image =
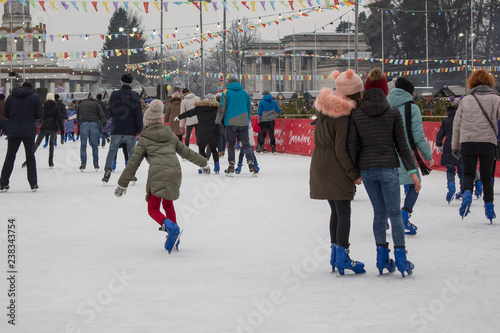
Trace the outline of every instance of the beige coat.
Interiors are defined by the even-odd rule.
[[[195,108],[195,103],[201,98],[190,92],[184,96],[182,102],[181,101],[180,112],[181,114]],[[198,124],[198,120],[197,116],[196,116],[185,119],[180,120],[180,127],[183,128],[186,126],[190,126]]]
[[[180,120],[174,121],[174,118],[179,116],[180,114],[180,110],[181,98],[172,98],[169,103],[166,110],[164,117],[165,122],[169,125],[173,132],[177,135],[181,135],[182,134],[180,128]]]
[[[453,124],[452,146],[452,150],[461,150],[461,143],[468,142],[488,142],[497,145],[497,138],[487,119],[483,114],[480,107],[472,94],[478,98],[485,111],[492,122],[495,128],[496,133],[498,133],[498,128],[497,123],[500,118],[500,96],[496,95],[494,91],[487,86],[483,85],[470,90],[471,95],[464,97],[460,103],[455,116]]]

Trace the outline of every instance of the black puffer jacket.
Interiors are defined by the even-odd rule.
[[[41,126],[41,130],[58,131],[63,127],[62,118],[61,120],[60,111],[61,109],[59,104],[52,100],[49,100],[44,103],[43,107],[44,113],[43,121]]]
[[[349,154],[355,165],[360,170],[378,167],[385,168],[399,168],[398,152],[406,170],[414,170],[416,167],[413,156],[407,144],[401,115],[398,109],[390,107],[389,103],[384,93],[381,89],[376,88],[365,91],[361,105],[352,112],[349,128],[348,144]]]
[[[219,135],[219,126],[215,122],[219,105],[217,101],[209,99],[205,99],[199,100],[195,103],[195,108],[180,114],[178,118],[183,119],[189,117],[197,116],[198,120],[198,124],[195,131],[197,142],[198,145],[207,144],[213,144],[218,145],[220,136]]]
[[[452,140],[453,126],[454,119],[457,108],[457,106],[451,106],[447,108],[447,118],[443,120],[440,128],[437,134],[436,139],[436,147],[443,147],[443,152],[441,158],[441,165],[444,166],[448,164],[455,165],[462,165],[461,160],[456,159],[452,154],[451,144]],[[444,144],[442,143],[444,138]]]
[[[11,94],[7,99],[4,106],[4,116],[9,119],[8,130],[9,136],[16,137],[35,137],[37,132],[36,122],[35,121],[43,118],[43,106],[40,98],[31,87],[23,86],[14,89]]]

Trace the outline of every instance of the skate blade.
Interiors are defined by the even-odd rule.
[[[174,249],[176,244],[178,244],[179,238],[182,232],[181,228],[177,236],[176,240],[175,240],[171,250],[169,252],[167,248],[166,249],[166,244],[170,236],[171,235],[167,236],[167,238],[165,242],[165,248],[170,256],[171,253]]]
[[[181,229],[177,238],[174,244],[172,251],[179,252],[178,247],[179,241],[180,243],[180,238],[183,232],[183,230]]]
[[[233,177],[234,174],[232,173],[226,173],[226,175],[225,173],[226,177]]]
[[[253,172],[252,177],[258,177],[258,173],[254,173]]]

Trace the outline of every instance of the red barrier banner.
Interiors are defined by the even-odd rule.
[[[312,119],[284,119],[280,118],[276,120],[275,129],[276,151],[280,153],[299,154],[297,155],[311,156],[314,148],[314,126],[311,125]],[[446,171],[446,168],[440,164],[442,153],[437,153],[436,144],[436,137],[442,122],[423,122],[423,128],[428,144],[432,151],[435,163],[432,169]],[[251,120],[254,131],[255,141],[257,145],[258,132],[255,131],[256,127],[257,117],[253,116]],[[265,141],[265,147],[267,151],[271,151],[269,136],[267,134]],[[495,176],[500,177],[500,168],[497,168]],[[194,134],[194,130],[190,142],[195,143]]]

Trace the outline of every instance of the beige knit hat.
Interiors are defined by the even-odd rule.
[[[156,124],[164,124],[163,115],[163,111],[164,105],[162,101],[158,99],[156,99],[151,102],[149,106],[146,110],[143,117],[144,127],[149,126]]]
[[[347,96],[355,94],[363,90],[363,82],[360,77],[356,74],[354,70],[349,69],[345,72],[340,73],[338,70],[332,72],[332,77],[335,81],[336,87],[336,91],[341,94]]]

